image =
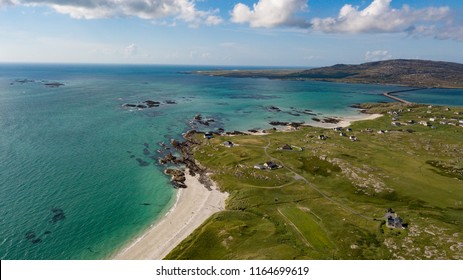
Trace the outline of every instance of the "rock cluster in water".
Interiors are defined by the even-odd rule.
[[[22,84],[35,83],[42,84],[47,87],[53,88],[57,88],[65,85],[64,83],[55,81],[39,81],[28,79],[16,79],[15,81],[10,83],[10,85],[19,84],[24,85]]]

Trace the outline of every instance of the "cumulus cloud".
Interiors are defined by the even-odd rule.
[[[78,19],[92,19],[118,17],[136,17],[144,19],[159,19],[169,17],[177,18],[186,22],[194,26],[201,24],[214,25],[221,23],[222,19],[216,15],[219,10],[203,11],[196,9],[195,0],[0,0],[0,5],[8,4],[30,6],[47,6],[60,13],[65,14]]]
[[[365,61],[376,61],[387,60],[392,58],[392,56],[388,51],[384,50],[376,50],[372,51],[367,51],[365,54]]]
[[[307,26],[304,20],[296,18],[295,14],[300,11],[307,9],[307,0],[260,0],[254,4],[252,8],[242,3],[236,4],[231,12],[231,21],[237,23],[247,23],[252,27],[262,27],[269,28],[279,26]]]
[[[450,7],[430,7],[422,9],[413,9],[405,4],[401,9],[395,9],[390,6],[392,0],[374,0],[369,6],[362,10],[349,4],[344,5],[336,18],[331,17],[325,18],[315,18],[311,20],[312,29],[330,33],[386,33],[403,32],[414,28],[415,24],[437,22],[442,20],[449,16],[450,12]]]

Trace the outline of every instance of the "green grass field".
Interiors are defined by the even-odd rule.
[[[226,203],[226,210],[215,215],[208,220],[168,255],[166,259],[463,259],[463,126],[453,126],[446,123],[456,123],[463,118],[463,109],[419,105],[407,106],[395,103],[363,105],[371,112],[380,113],[384,116],[374,120],[357,122],[351,125],[352,131],[346,134],[357,136],[358,141],[353,142],[333,130],[311,127],[304,128],[291,132],[273,132],[264,136],[222,136],[208,141],[198,137],[203,143],[195,148],[195,158],[213,173],[212,177],[230,196]],[[384,215],[387,208],[393,208],[408,226],[406,230],[386,228]],[[272,159],[283,167],[276,170],[257,170],[252,167]],[[238,145],[231,148],[222,147],[221,143],[227,139]],[[301,148],[285,151],[278,149],[285,144]],[[419,124],[420,120],[429,122],[429,118],[435,118],[430,127]],[[328,140],[318,140],[320,133],[328,136]],[[392,124],[392,117],[402,124],[398,126]],[[379,135],[379,130],[388,131]],[[416,123],[408,124],[412,120]]]

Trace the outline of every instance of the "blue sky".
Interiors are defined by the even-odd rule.
[[[330,1],[320,0],[160,0],[0,0],[0,62],[103,63],[213,65],[320,66],[342,63],[361,63],[369,61],[397,58],[411,58],[463,62],[463,1],[403,0],[334,0]]]

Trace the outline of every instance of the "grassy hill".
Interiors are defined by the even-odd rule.
[[[337,64],[332,66],[303,70],[258,70],[254,71],[250,70],[236,71],[218,71],[200,72],[204,74],[231,77],[263,77],[273,79],[315,80],[322,81],[375,84],[389,84],[402,85],[414,87],[458,88],[463,88],[463,64],[422,60],[409,60],[400,59],[396,60],[392,60],[373,62],[356,65]]]
[[[358,141],[353,141],[330,129],[309,127],[290,132],[275,132],[262,136],[221,136],[207,141],[200,134],[194,137],[201,144],[194,146],[194,158],[210,171],[223,190],[230,194],[225,210],[214,215],[169,254],[166,259],[463,259],[463,145],[463,126],[456,125],[463,117],[463,108],[434,107],[390,103],[361,106],[367,111],[385,114],[376,120],[355,122],[345,134],[357,136]],[[388,228],[384,216],[387,208],[392,208],[405,222],[407,229]],[[253,166],[271,160],[282,166],[275,170],[258,170]],[[221,145],[226,140],[235,143],[234,147],[228,148]],[[281,150],[285,144],[291,145],[292,150]],[[421,125],[419,121],[430,122],[430,126]],[[321,134],[327,136],[326,140],[318,139]]]

